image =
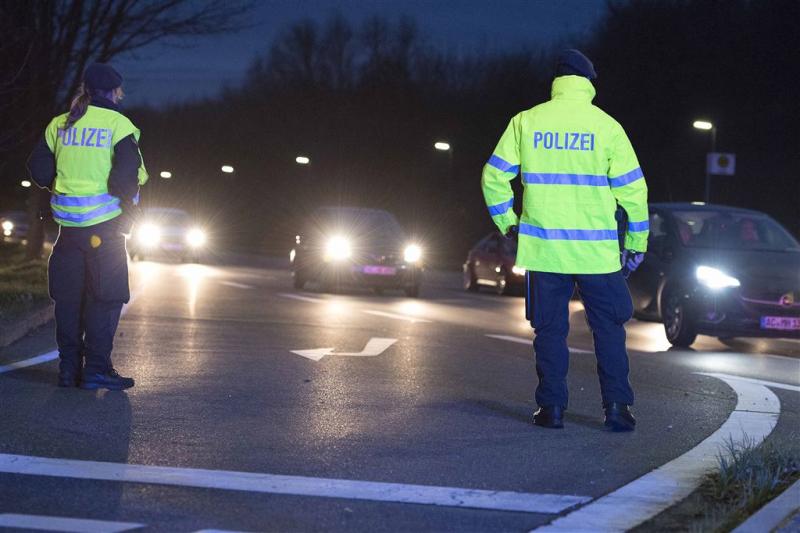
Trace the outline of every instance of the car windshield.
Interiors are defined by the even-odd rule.
[[[765,215],[743,212],[729,212],[708,210],[674,211],[679,237],[682,243],[688,247],[772,251],[800,251],[800,244],[779,224]]]
[[[182,227],[189,225],[189,216],[186,212],[178,210],[152,209],[148,209],[146,212],[147,218],[165,226]]]
[[[312,218],[312,222],[315,227],[327,233],[334,232],[341,232],[352,235],[362,235],[376,241],[395,241],[404,237],[404,233],[397,219],[391,213],[377,209],[351,208],[324,208],[315,212]]]

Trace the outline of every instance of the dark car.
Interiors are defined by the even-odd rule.
[[[408,238],[396,218],[386,210],[346,207],[325,207],[317,210],[308,218],[302,232],[295,237],[296,244],[290,254],[293,278],[295,288],[301,289],[309,282],[319,282],[328,289],[336,290],[343,285],[356,285],[370,288],[379,293],[385,289],[401,289],[410,297],[418,297],[423,275],[422,248]]]
[[[9,242],[19,242],[26,238],[29,228],[28,214],[23,211],[8,211],[6,212],[0,212],[0,232],[2,232],[2,240]]]
[[[644,262],[628,281],[638,318],[663,321],[669,342],[677,346],[690,346],[699,333],[723,338],[740,337],[771,337],[800,338],[800,244],[787,230],[767,215],[756,211],[715,205],[676,203],[650,205],[650,238]]]
[[[477,291],[481,286],[492,287],[498,294],[523,293],[525,277],[525,270],[514,265],[517,251],[517,240],[504,238],[499,232],[495,231],[480,240],[469,252],[463,268],[464,289],[471,291]]]
[[[130,238],[127,245],[132,258],[136,259],[176,257],[181,261],[199,262],[208,251],[208,241],[206,232],[195,224],[189,214],[184,210],[172,208],[155,208],[146,208],[133,228]]]

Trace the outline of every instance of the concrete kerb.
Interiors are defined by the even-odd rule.
[[[780,526],[789,518],[800,510],[800,481],[797,481],[777,497],[769,502],[735,529],[731,533],[766,533],[774,531]]]
[[[53,304],[49,303],[40,308],[33,310],[21,318],[8,323],[4,323],[0,329],[0,348],[7,346],[18,340],[37,328],[45,324],[53,318]]]

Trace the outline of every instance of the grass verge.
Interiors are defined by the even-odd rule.
[[[669,531],[687,531],[695,533],[724,533],[732,530],[800,478],[800,442],[797,435],[792,435],[788,440],[770,441],[760,445],[752,439],[745,438],[742,443],[728,442],[719,457],[717,469],[707,475],[700,487],[687,499],[633,530],[637,533]]]
[[[27,260],[25,256],[25,248],[21,244],[0,242],[0,321],[9,322],[23,317],[28,313],[48,304],[49,300],[47,285],[47,261],[43,259]]]

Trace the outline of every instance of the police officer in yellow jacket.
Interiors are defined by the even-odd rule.
[[[533,423],[550,428],[563,428],[563,413],[567,406],[569,302],[577,283],[594,339],[606,426],[615,431],[633,431],[636,422],[629,409],[635,398],[628,379],[629,367],[623,324],[632,317],[633,308],[625,277],[641,263],[648,239],[647,185],[632,147],[620,123],[591,103],[596,93],[592,81],[596,76],[593,64],[580,51],[569,49],[559,54],[551,100],[514,116],[483,171],[482,188],[492,219],[503,234],[518,238],[517,265],[527,270],[527,316],[535,330],[534,348],[539,382],[536,392],[537,411]],[[513,192],[509,182],[521,172],[524,188],[521,219],[515,214]],[[618,206],[626,211],[628,220],[624,249],[621,255],[615,213]]]
[[[69,112],[53,118],[29,159],[28,168],[34,183],[52,192],[51,209],[60,230],[49,261],[48,275],[50,296],[55,302],[56,335],[60,359],[58,385],[64,387],[119,390],[133,387],[134,379],[118,375],[112,364],[111,351],[123,304],[130,299],[124,231],[130,230],[131,214],[138,199],[139,187],[148,180],[138,145],[140,131],[119,111],[118,104],[122,96],[122,76],[109,64],[93,63],[85,70],[82,87],[73,101]]]

